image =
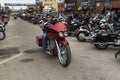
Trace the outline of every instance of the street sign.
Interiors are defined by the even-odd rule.
[[[105,3],[110,3],[110,0],[105,0]]]
[[[40,2],[40,0],[35,0],[36,3]]]

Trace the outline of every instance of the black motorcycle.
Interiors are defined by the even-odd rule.
[[[72,19],[70,23],[68,23],[68,33],[69,35],[74,34],[75,35],[76,34],[76,30],[79,29],[80,25],[80,21],[76,19],[73,19],[73,21]]]
[[[97,32],[99,28],[98,25],[98,20],[92,21],[94,20],[90,20],[88,24],[86,21],[87,20],[84,20],[79,23],[81,24],[80,27],[76,32],[76,36],[77,40],[81,42],[84,41],[91,41],[96,33],[96,30]]]
[[[101,26],[101,28],[95,36],[92,42],[93,45],[94,43],[94,45],[97,49],[101,49],[101,50],[105,49],[109,46],[112,45],[116,47],[120,46],[120,23],[116,23],[118,24],[112,24],[112,26],[111,27],[107,27],[107,30],[105,26],[106,25]]]

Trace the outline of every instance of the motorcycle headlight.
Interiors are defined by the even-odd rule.
[[[64,36],[68,36],[68,32],[64,32]]]
[[[63,32],[59,32],[59,36],[62,37],[64,36]]]

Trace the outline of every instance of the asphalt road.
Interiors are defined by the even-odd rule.
[[[2,41],[0,41],[0,80],[120,80],[120,57],[117,58],[119,59],[115,59],[114,56],[115,52],[117,52],[118,48],[109,47],[107,50],[98,50],[92,45],[88,42],[78,42],[76,38],[73,36],[67,38],[68,42],[69,41],[72,53],[72,57],[71,64],[66,68],[62,67],[59,63],[58,59],[56,57],[50,56],[44,53],[42,48],[38,47],[35,40],[36,35],[38,35],[42,34],[42,32],[38,25],[34,25],[20,19],[14,20],[11,16],[11,19],[7,26],[6,27],[6,39]]]

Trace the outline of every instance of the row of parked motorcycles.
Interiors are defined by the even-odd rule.
[[[22,19],[29,22],[29,23],[38,24],[39,24],[40,19],[40,15],[30,14],[20,13],[18,16]]]
[[[73,34],[75,35],[77,40],[81,42],[90,41],[97,49],[102,50],[103,50],[109,47],[110,46],[116,47],[120,47],[120,19],[117,20],[117,21],[111,18],[112,19],[108,19],[104,16],[97,15],[88,19],[87,18],[73,19],[72,19],[69,25],[70,26],[69,33],[69,34]],[[116,58],[117,56],[120,52],[119,50],[115,55]],[[70,32],[73,31],[73,33]]]

